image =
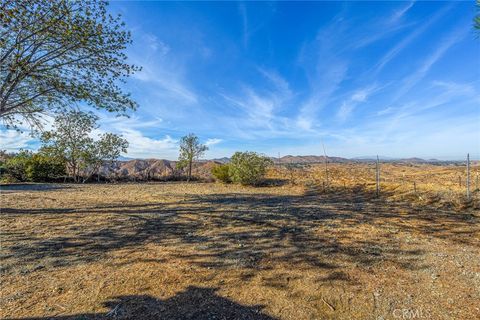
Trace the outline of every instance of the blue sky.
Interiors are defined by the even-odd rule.
[[[191,131],[209,145],[208,158],[227,156],[238,150],[258,151],[273,156],[291,154],[322,154],[324,144],[329,155],[351,157],[377,154],[394,157],[417,157],[447,159],[462,159],[469,151],[475,159],[480,157],[480,40],[473,30],[472,21],[475,14],[474,2],[187,2],[120,1],[111,3],[110,12],[122,14],[134,41],[128,52],[130,61],[144,68],[124,85],[139,104],[139,109],[128,119],[102,113],[101,130],[120,133],[130,141],[129,157],[177,159],[178,139]],[[37,142],[27,135],[4,130],[1,134],[3,149],[35,148]]]

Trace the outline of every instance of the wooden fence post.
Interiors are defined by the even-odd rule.
[[[325,147],[322,141],[322,146],[324,153],[325,172],[325,177],[327,188],[329,183],[328,178],[328,161],[326,153]]]
[[[414,192],[416,195],[417,192],[416,183],[414,180],[413,184],[414,188]]]
[[[467,200],[470,200],[470,160],[468,152],[467,154],[467,169],[466,186],[466,190]]]
[[[380,185],[380,179],[379,162],[379,158],[377,154],[376,167],[376,196],[379,197],[380,188],[379,183]]]

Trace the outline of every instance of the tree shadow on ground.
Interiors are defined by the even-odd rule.
[[[39,268],[64,266],[85,263],[102,259],[112,251],[119,249],[138,251],[140,247],[150,243],[174,249],[173,257],[204,267],[215,268],[244,268],[256,271],[276,263],[284,263],[332,272],[331,279],[344,281],[349,280],[340,273],[342,266],[347,264],[368,267],[381,262],[390,262],[403,269],[424,269],[422,258],[424,252],[419,249],[407,249],[398,242],[399,233],[412,233],[464,244],[478,245],[479,218],[472,215],[424,210],[418,211],[401,204],[387,203],[381,200],[372,201],[373,196],[359,192],[347,194],[333,193],[322,194],[313,187],[302,195],[240,194],[230,194],[190,195],[168,203],[128,203],[85,208],[2,209],[3,218],[13,219],[32,214],[38,215],[39,224],[34,233],[23,230],[7,230],[2,233],[2,250],[3,270],[8,271],[19,265],[25,266],[19,272],[29,272]],[[368,234],[374,228],[380,231],[375,234]],[[48,231],[48,237],[43,236],[43,231]]]
[[[217,295],[215,288],[204,288],[189,286],[185,291],[181,292],[170,298],[164,300],[145,295],[120,296],[104,303],[105,307],[109,308],[109,311],[102,313],[92,313],[63,316],[22,318],[24,320],[43,320],[50,319],[54,320],[103,319],[167,319],[171,320],[190,319],[200,320],[221,319],[264,320],[274,320],[276,319],[261,312],[264,307],[259,305],[251,306],[242,305],[231,300]]]
[[[12,184],[0,184],[0,192],[5,193],[19,192],[28,191],[41,191],[56,190],[69,188],[72,186],[64,184],[42,183],[16,183]]]

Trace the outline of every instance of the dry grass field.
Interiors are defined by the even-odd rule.
[[[329,165],[329,185],[324,188],[323,165],[290,171],[278,168],[268,173],[275,183],[257,188],[209,183],[172,183],[3,186],[1,196],[1,281],[0,318],[6,319],[480,319],[480,219],[478,190],[473,192],[473,200],[466,201],[457,177],[465,171],[460,167],[382,165],[382,195],[377,199],[374,195],[374,170],[371,165]],[[473,185],[479,168],[474,166],[472,177]],[[413,179],[417,184],[417,193],[413,192]]]
[[[470,183],[471,199],[467,202],[466,195],[466,170],[465,165],[404,164],[400,163],[380,163],[380,191],[382,198],[388,201],[406,202],[414,206],[426,206],[461,211],[469,208],[480,209],[480,164],[472,165],[470,172]],[[376,184],[375,179],[375,163],[348,163],[346,164],[327,164],[328,173],[325,172],[325,166],[317,164],[290,169],[282,167],[271,170],[270,176],[279,179],[288,179],[290,183],[305,185],[319,186],[321,191],[328,192],[348,192],[360,190],[375,197]]]

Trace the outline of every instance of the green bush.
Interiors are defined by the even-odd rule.
[[[22,150],[14,156],[6,160],[4,166],[6,173],[10,178],[10,180],[27,181],[27,168],[30,161],[33,155],[31,152]]]
[[[9,174],[6,165],[6,161],[0,161],[0,183],[13,183],[18,181],[18,180]]]
[[[6,160],[3,166],[4,174],[4,180],[9,181],[32,181],[36,182],[49,181],[53,180],[65,174],[65,163],[61,160],[41,153],[35,154],[28,151],[20,151],[19,153]]]
[[[232,156],[230,164],[229,174],[232,181],[244,185],[259,185],[262,181],[266,172],[267,167],[273,164],[272,160],[267,157],[254,152],[237,152]]]
[[[220,181],[224,183],[228,183],[232,182],[230,176],[230,165],[228,164],[221,164],[213,167],[211,171],[212,174],[215,179],[215,180]]]
[[[28,180],[36,182],[49,181],[56,179],[66,174],[65,163],[60,159],[55,158],[40,154],[35,154],[30,160],[26,169],[26,175]]]
[[[5,162],[4,161],[0,161],[0,176],[2,176],[6,174],[7,172],[7,170],[5,166]]]

